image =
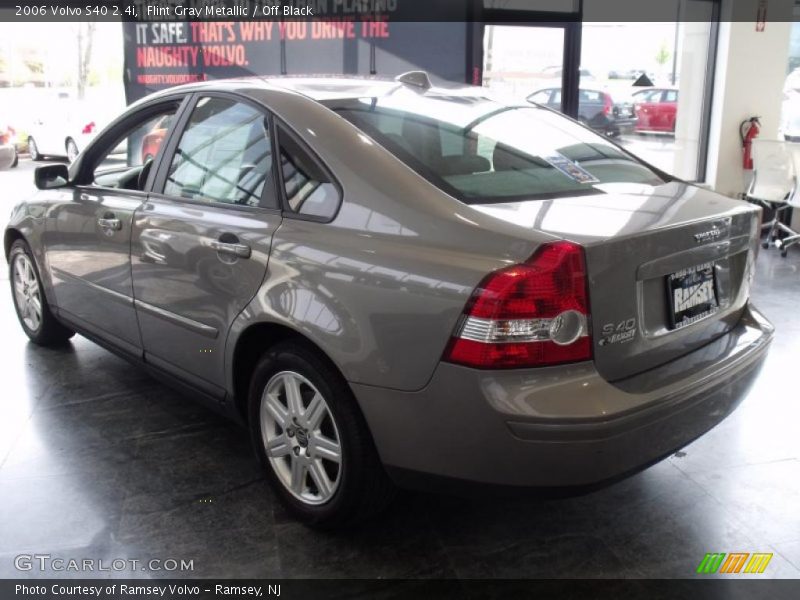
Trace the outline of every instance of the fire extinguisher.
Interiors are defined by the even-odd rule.
[[[740,125],[740,136],[743,148],[743,168],[749,170],[753,170],[752,147],[752,140],[759,136],[760,128],[760,122],[758,116],[745,120]]]

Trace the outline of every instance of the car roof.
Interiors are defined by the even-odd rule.
[[[374,77],[305,75],[303,76],[252,76],[239,78],[210,80],[186,84],[169,88],[149,95],[147,99],[183,92],[219,91],[226,90],[240,91],[258,89],[296,93],[320,102],[329,100],[387,96],[404,87],[414,87],[391,79]],[[426,95],[436,95],[440,94],[464,96],[484,95],[488,92],[484,88],[462,85],[443,87],[436,86],[424,91]]]

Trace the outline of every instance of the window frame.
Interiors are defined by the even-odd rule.
[[[274,114],[262,104],[242,94],[220,91],[202,90],[191,93],[186,104],[181,113],[173,124],[168,142],[160,148],[161,157],[156,174],[151,187],[151,195],[173,201],[192,205],[219,208],[249,212],[267,212],[276,213],[281,212],[281,203],[277,188],[274,134],[273,129]],[[265,129],[270,135],[270,145],[272,153],[270,169],[273,190],[274,206],[252,206],[222,202],[208,198],[202,199],[188,198],[164,193],[167,178],[171,164],[180,141],[186,130],[194,110],[201,99],[206,97],[224,99],[248,105],[252,108],[263,114],[267,121]],[[270,184],[265,183],[260,202],[265,202]]]
[[[154,164],[148,176],[143,190],[134,190],[96,184],[94,180],[94,173],[100,162],[110,151],[107,141],[112,140],[115,148],[131,130],[131,124],[136,123],[138,127],[145,123],[147,118],[155,117],[164,108],[171,106],[175,107],[174,119],[167,133],[167,139],[171,139],[174,130],[187,105],[189,94],[183,93],[159,98],[132,111],[127,111],[119,117],[99,136],[91,143],[80,163],[74,179],[76,186],[84,189],[140,195],[145,196],[151,192],[155,181],[154,176],[163,158],[165,147],[163,143],[153,160]]]
[[[273,157],[276,173],[276,183],[283,217],[298,220],[323,223],[330,223],[336,219],[344,203],[344,190],[338,179],[316,151],[284,120],[274,115],[272,120]],[[295,143],[303,149],[316,164],[327,176],[336,189],[339,197],[338,205],[336,210],[331,217],[323,217],[316,215],[307,215],[296,212],[289,205],[280,159],[279,131],[283,131],[292,138]]]

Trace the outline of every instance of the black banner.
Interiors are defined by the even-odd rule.
[[[469,23],[461,22],[427,23],[313,20],[309,21],[236,21],[124,23],[125,78],[127,102],[131,102],[157,90],[185,83],[230,77],[335,73],[366,76],[375,75],[390,77],[412,69],[424,69],[434,76],[451,81],[471,82],[465,58]]]
[[[795,600],[800,592],[800,581],[784,580],[747,580],[738,579],[681,580],[375,580],[208,580],[204,579],[182,580],[110,580],[106,579],[84,580],[75,579],[53,580],[0,580],[0,597],[4,600],[16,599],[43,600],[152,600],[160,597],[178,600],[228,600],[258,598],[304,599],[309,598],[330,599],[363,598],[375,599],[428,598],[478,599],[489,598],[541,598],[550,599],[589,598],[600,600],[643,598],[648,600],[696,598],[706,600]]]
[[[13,22],[70,21],[221,21],[236,20],[259,21],[327,19],[338,20],[408,22],[444,22],[448,21],[502,23],[603,21],[607,22],[706,21],[715,13],[723,21],[759,22],[797,20],[793,0],[732,0],[724,5],[718,0],[560,0],[556,2],[552,0],[0,0],[0,20]]]

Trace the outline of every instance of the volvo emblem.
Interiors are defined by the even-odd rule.
[[[703,243],[715,240],[719,238],[722,234],[719,228],[714,227],[713,229],[699,233],[695,234],[694,238],[697,243]]]

